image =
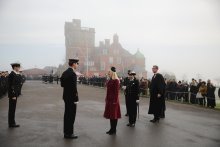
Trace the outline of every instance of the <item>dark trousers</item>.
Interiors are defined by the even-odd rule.
[[[163,99],[161,113],[160,118],[165,118],[165,109],[166,111],[165,99]]]
[[[205,98],[199,98],[198,101],[199,105],[204,106],[206,105]]]
[[[113,132],[116,132],[117,125],[118,119],[110,119],[110,123],[111,129],[109,129]]]
[[[190,98],[190,102],[193,104],[197,103],[196,102],[196,94],[192,93],[191,92]]]
[[[70,101],[72,102],[68,101],[65,101],[65,105],[64,120],[64,134],[67,135],[72,135],[73,133],[75,119],[76,113],[76,108],[77,108],[76,104],[73,103],[75,102]]]
[[[16,124],[15,119],[15,115],[17,100],[17,97],[16,99],[16,100],[15,100],[11,98],[9,98],[9,104],[8,119],[8,123],[9,125],[13,125]]]
[[[128,104],[128,109],[129,123],[131,124],[135,124],[136,123],[137,113],[137,105],[136,101],[129,101]]]
[[[207,97],[207,107],[212,107],[213,109],[216,105],[215,98],[211,97],[213,98]]]
[[[125,100],[126,110],[126,114],[128,114],[128,99],[126,95],[125,96]]]
[[[156,120],[160,120],[160,118],[161,116],[157,114],[154,114],[154,119]]]

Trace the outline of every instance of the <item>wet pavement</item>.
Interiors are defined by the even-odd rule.
[[[109,129],[109,121],[103,118],[105,95],[105,89],[82,85],[78,85],[79,96],[80,100],[78,107],[75,126],[75,131],[79,137],[77,140],[69,140],[63,139],[63,118],[64,104],[62,98],[62,89],[59,85],[53,84],[44,84],[39,81],[27,81],[23,87],[22,96],[18,99],[16,115],[16,122],[22,126],[19,128],[13,129],[9,129],[7,124],[8,102],[7,97],[0,99],[0,147],[71,147],[147,147],[145,146],[154,147],[220,147],[220,111],[203,108],[195,106],[169,102],[167,104],[166,118],[161,120],[159,124],[153,124],[148,121],[152,119],[152,115],[147,115],[149,99],[145,98],[141,98],[140,109],[140,117],[136,124],[135,128],[128,128],[126,125],[128,121],[124,115],[119,121],[116,136],[110,136],[104,133]],[[120,101],[121,103],[122,114],[125,114],[124,97],[121,93]]]

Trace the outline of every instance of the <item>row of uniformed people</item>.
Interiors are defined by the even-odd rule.
[[[0,97],[1,97],[7,93],[8,85],[8,71],[3,71],[1,72],[0,73]]]
[[[42,77],[42,81],[46,83],[49,82],[49,83],[53,83],[54,79],[55,78],[51,75],[43,75]],[[59,79],[58,76],[57,78],[56,76],[55,79],[58,83]]]

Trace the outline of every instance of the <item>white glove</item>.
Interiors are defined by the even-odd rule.
[[[161,94],[158,94],[157,97],[160,98],[161,96]]]
[[[76,105],[80,102],[76,101],[78,102],[74,102],[75,106]]]
[[[122,89],[125,90],[126,88],[126,86],[122,86]]]
[[[11,98],[14,100],[16,100],[16,97]]]
[[[139,100],[136,100],[136,103],[139,104]]]

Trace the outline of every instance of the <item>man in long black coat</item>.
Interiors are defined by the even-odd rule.
[[[161,74],[157,73],[159,68],[155,65],[156,66],[153,66],[152,70],[154,74],[154,77],[153,75],[150,87],[150,101],[149,110],[148,114],[152,114],[154,115],[154,119],[149,122],[151,122],[156,123],[154,122],[159,122],[159,121],[163,107],[165,104],[165,82],[163,76]]]
[[[127,102],[128,108],[129,124],[128,122],[127,126],[132,127],[134,127],[136,122],[137,114],[137,106],[139,102],[139,98],[140,90],[139,80],[135,78],[136,73],[133,70],[130,74],[131,77],[130,78],[127,84],[126,88],[125,92],[126,90]]]
[[[12,63],[11,65],[13,69],[13,71],[9,74],[8,81],[8,92],[9,104],[8,121],[9,128],[13,128],[20,127],[20,125],[16,124],[15,119],[15,113],[17,101],[18,96],[19,98],[20,92],[20,76],[19,71],[20,67],[20,63]]]
[[[79,137],[74,134],[74,125],[76,113],[77,106],[79,99],[78,100],[77,82],[77,76],[75,72],[78,66],[78,59],[69,59],[69,68],[65,71],[63,73],[61,77],[61,85],[63,88],[63,99],[65,104],[64,121],[64,138],[69,139],[75,139]]]

